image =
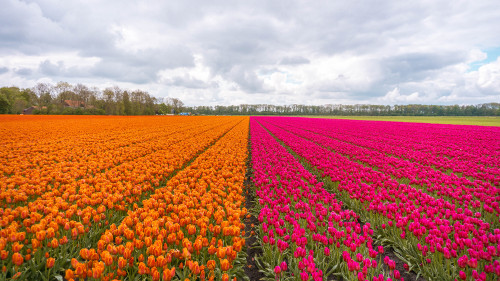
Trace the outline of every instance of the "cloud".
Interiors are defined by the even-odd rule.
[[[218,84],[215,82],[210,84],[198,79],[186,75],[182,77],[180,76],[169,79],[165,82],[166,84],[179,87],[183,87],[191,89],[204,89],[214,87],[218,87]]]
[[[6,67],[0,67],[0,74],[3,74],[8,72],[10,70]]]
[[[500,48],[500,38],[494,36],[500,29],[500,7],[495,0],[450,2],[446,0],[402,2],[383,0],[370,4],[360,1],[320,1],[316,2],[290,1],[212,1],[190,0],[179,2],[154,0],[150,2],[112,0],[103,2],[38,0],[5,0],[0,11],[0,65],[4,68],[0,84],[19,82],[21,87],[31,87],[41,79],[103,86],[114,85],[143,89],[161,97],[171,93],[193,105],[265,102],[286,103],[368,103],[372,102],[467,103],[483,102],[498,97],[498,62],[495,55]]]
[[[33,69],[27,68],[19,68],[21,69],[17,69],[14,71],[17,75],[24,76],[29,76],[33,73]]]
[[[39,69],[42,74],[50,76],[58,76],[60,73],[62,66],[63,68],[63,63],[61,62],[58,63],[60,64],[55,64],[50,61],[51,60],[46,60],[42,62],[41,62],[39,66]]]
[[[391,104],[398,103],[402,103],[406,104],[410,103],[417,103],[420,99],[419,93],[417,92],[412,93],[408,95],[401,94],[399,88],[395,88],[391,91],[387,92],[387,94],[382,97],[383,98],[377,99],[382,103],[387,103]]]
[[[237,83],[240,89],[248,93],[261,93],[269,91],[265,87],[262,79],[258,77],[254,70],[246,69],[241,66],[235,66],[230,70],[228,74],[224,76]]]
[[[465,60],[465,56],[460,53],[451,53],[443,53],[439,54],[435,53],[408,53],[392,56],[385,59],[381,62],[382,67],[386,69],[388,73],[387,77],[396,77],[398,82],[404,82],[411,79],[412,81],[425,78],[429,71],[437,71],[451,65],[457,64]]]
[[[495,93],[500,95],[500,57],[498,57],[497,60],[489,64],[487,64],[479,68],[478,73],[477,82],[477,86],[482,90],[484,90],[490,93]]]
[[[309,64],[310,62],[311,61],[306,58],[301,56],[293,56],[289,57],[285,57],[278,63],[281,65],[294,65],[305,64]]]
[[[118,52],[113,56],[109,56],[104,58],[95,65],[90,71],[91,75],[98,77],[104,77],[120,81],[141,84],[157,82],[158,78],[158,72],[163,69],[182,67],[189,67],[194,66],[192,54],[180,48],[164,48],[162,49],[151,49],[135,52],[137,53]]]

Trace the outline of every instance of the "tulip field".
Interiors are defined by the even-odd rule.
[[[1,214],[0,247],[2,279],[37,280],[115,280],[147,280],[223,279],[237,278],[243,266],[241,251],[244,245],[242,218],[245,214],[243,191],[247,155],[248,117],[207,117],[191,119],[179,117],[166,118],[136,117],[95,117],[85,118],[58,116],[42,118],[17,117],[2,117],[1,184]]]
[[[319,280],[500,280],[500,127],[285,117],[207,116],[0,116],[0,280],[251,280]]]
[[[498,280],[500,276],[500,222],[499,218],[500,186],[500,128],[492,127],[440,125],[367,121],[271,117],[251,118],[252,158],[255,173],[254,180],[262,207],[259,216],[264,254],[281,257],[269,265],[277,266],[281,259],[286,259],[294,274],[292,280],[322,280],[330,274],[337,274],[348,280],[392,280],[400,278],[401,272],[395,268],[395,261],[383,256],[374,245],[390,246],[405,263],[405,270],[412,270],[427,280]]]

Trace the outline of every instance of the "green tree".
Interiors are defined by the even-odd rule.
[[[3,93],[0,93],[0,114],[5,114],[9,113],[10,109],[10,105],[8,100]]]
[[[124,91],[122,101],[123,99],[124,113],[126,115],[132,115],[132,108],[128,92],[126,91]]]

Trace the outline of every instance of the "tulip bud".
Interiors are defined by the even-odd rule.
[[[286,271],[287,269],[287,263],[284,261],[283,261],[280,266],[282,271]]]
[[[325,247],[324,252],[325,256],[330,256],[330,249],[327,247]]]
[[[274,269],[275,274],[278,275],[281,273],[281,269],[280,266],[276,266]]]
[[[400,272],[398,270],[394,270],[394,275],[395,279],[400,279],[401,275],[400,277]]]

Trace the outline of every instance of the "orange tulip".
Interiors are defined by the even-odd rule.
[[[169,270],[168,269],[164,269],[162,275],[162,279],[166,281],[170,281],[175,275],[175,267],[174,267]]]
[[[53,267],[55,263],[55,259],[53,258],[48,258],[46,262],[46,266],[47,268],[51,268]]]
[[[73,270],[69,269],[68,268],[65,272],[65,279],[67,280],[72,279],[74,278],[74,274]]]
[[[155,257],[152,255],[150,255],[147,260],[147,263],[148,267],[155,267],[156,265]]]
[[[190,259],[191,257],[191,253],[189,252],[187,248],[183,248],[182,257],[186,260]]]
[[[153,281],[157,281],[160,280],[160,273],[156,268],[152,268],[151,273],[151,274]]]
[[[148,273],[148,269],[146,265],[142,262],[140,262],[138,267],[139,269],[139,274],[143,275]]]
[[[24,261],[24,259],[22,255],[18,253],[14,253],[12,257],[12,260],[15,265],[20,266]]]
[[[50,243],[50,247],[55,249],[56,248],[60,245],[59,244],[58,239],[54,238],[55,239],[52,239]]]
[[[83,258],[85,260],[89,259],[89,253],[88,249],[84,248],[82,248],[79,253],[82,259]]]
[[[223,259],[226,255],[227,252],[225,248],[219,248],[217,251],[217,256],[219,259]]]
[[[24,245],[17,242],[14,242],[13,246],[12,244],[12,251],[14,252],[18,252],[22,249]]]
[[[228,271],[230,268],[230,262],[226,259],[222,259],[220,262],[221,266],[221,270],[224,271]]]
[[[119,257],[118,260],[118,266],[120,269],[124,268],[127,264],[127,260],[125,258],[121,257]]]
[[[207,268],[212,271],[215,270],[216,263],[215,260],[209,260],[207,263]]]

